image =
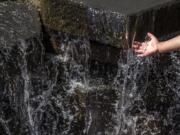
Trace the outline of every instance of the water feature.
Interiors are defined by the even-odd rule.
[[[180,123],[180,104],[179,99],[180,93],[180,72],[179,68],[180,64],[180,57],[179,52],[175,52],[166,54],[161,54],[148,58],[137,58],[130,48],[119,48],[84,37],[75,36],[45,27],[42,27],[36,19],[38,17],[32,15],[31,8],[27,10],[24,6],[13,4],[10,6],[15,6],[18,11],[23,9],[23,13],[29,18],[24,20],[30,20],[33,22],[28,22],[18,28],[18,21],[22,22],[24,17],[17,18],[13,8],[8,9],[8,15],[13,15],[15,23],[11,21],[0,22],[0,28],[3,32],[0,41],[0,99],[1,103],[0,108],[0,134],[5,135],[88,135],[178,135],[180,131],[179,125]],[[29,34],[22,34],[22,30],[27,31],[27,27],[24,26],[32,27]],[[7,4],[1,4],[0,7],[4,7],[2,11],[2,16],[7,8]],[[112,22],[113,26],[120,27],[117,24]],[[7,37],[12,36],[13,41]],[[12,26],[10,31],[8,26]],[[131,34],[127,31],[126,35]],[[40,27],[43,32],[40,33]],[[109,15],[115,15],[115,13]]]

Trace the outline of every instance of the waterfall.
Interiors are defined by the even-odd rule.
[[[140,14],[135,20],[127,21],[127,16],[118,13],[90,8],[85,11],[88,17],[82,19],[86,22],[88,18],[91,36],[79,36],[68,33],[61,32],[46,25],[41,26],[38,20],[39,16],[28,6],[21,4],[9,3],[0,4],[0,17],[3,17],[0,22],[0,28],[1,32],[0,41],[0,122],[0,134],[6,135],[111,135],[178,135],[180,131],[179,125],[180,121],[180,58],[179,52],[175,52],[164,54],[159,54],[146,58],[137,58],[130,47],[130,38],[135,39],[140,32],[142,35],[145,30],[138,31],[144,16]],[[149,12],[153,23],[156,23],[155,12]],[[150,28],[155,29],[156,24],[151,24]],[[151,20],[145,15],[146,21]],[[131,29],[131,23],[136,25]],[[84,7],[82,14],[84,16]],[[83,28],[87,27],[84,24]],[[84,29],[81,29],[84,33]]]
[[[19,124],[15,124],[16,127],[22,129],[18,133],[38,135],[46,133],[54,135],[84,134],[91,135],[95,134],[102,135],[126,135],[151,134],[156,135],[170,133],[163,127],[171,127],[176,130],[178,122],[174,122],[174,118],[179,115],[179,103],[177,99],[179,99],[179,56],[178,52],[147,58],[137,58],[133,53],[131,49],[118,51],[116,48],[105,45],[98,45],[94,42],[90,42],[85,38],[72,37],[68,35],[59,32],[51,35],[53,40],[58,40],[58,48],[60,52],[57,56],[46,52],[40,40],[36,39],[24,41],[22,40],[13,48],[5,50],[5,48],[1,48],[1,71],[3,76],[6,80],[3,95],[4,99],[8,93],[13,96],[7,98],[9,101],[9,107],[14,106],[14,118],[10,115],[8,119],[1,117],[1,123],[6,134],[13,134],[12,127],[7,126],[17,118]],[[102,62],[108,62],[108,58],[113,58],[114,56],[118,56],[114,63],[108,64]],[[9,67],[9,61],[17,62],[16,65]],[[111,51],[116,53],[112,56],[109,55]],[[99,58],[100,51],[104,59]],[[169,130],[172,134],[178,132]],[[9,68],[16,71],[11,70],[7,70]],[[169,61],[162,61],[166,59]]]

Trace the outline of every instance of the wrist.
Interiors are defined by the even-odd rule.
[[[161,48],[162,44],[161,46],[162,42],[158,42],[156,46],[157,46],[156,54],[157,53],[161,53]]]

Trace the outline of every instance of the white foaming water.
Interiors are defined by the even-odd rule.
[[[172,61],[172,64],[165,70],[164,75],[166,83],[171,90],[175,92],[178,96],[179,98],[180,96],[180,67],[179,69],[180,65],[180,59],[179,59],[180,57],[179,52],[175,52],[177,53],[172,53],[171,52],[170,57]]]
[[[29,97],[30,96],[29,91],[31,86],[30,82],[30,78],[28,72],[27,65],[26,56],[26,52],[25,54],[27,47],[26,49],[26,45],[25,41],[22,40],[20,46],[21,52],[25,52],[21,54],[23,54],[23,64],[18,66],[22,67],[21,68],[21,74],[24,81],[24,103],[26,107],[27,111],[26,109],[27,112],[23,112],[28,114],[28,119],[30,126],[31,132],[35,134],[35,135],[39,135],[38,134],[35,130],[34,119],[33,121],[32,114],[32,109],[29,103],[30,102]]]
[[[92,113],[90,112],[88,117],[88,121],[86,116],[86,122],[87,120],[86,125],[85,127],[86,127],[83,132],[86,133],[90,132],[89,131],[93,120],[92,119]]]
[[[117,125],[113,134],[111,135],[116,135],[127,134],[136,135],[136,123],[137,119],[136,116],[127,116],[127,115],[126,111],[128,107],[132,105],[133,101],[136,100],[141,99],[140,93],[138,93],[137,84],[137,76],[142,74],[145,69],[147,73],[146,81],[145,79],[144,90],[142,91],[145,91],[147,83],[148,83],[148,66],[146,67],[144,67],[144,60],[140,59],[133,55],[132,50],[128,50],[127,53],[127,61],[124,63],[119,60],[118,67],[119,70],[118,71],[117,75],[114,80],[114,84],[117,90],[119,90],[120,94],[119,96],[119,100],[117,103]],[[120,82],[119,78],[123,78],[123,83],[120,83]],[[146,60],[149,65],[150,62],[148,62],[151,59],[145,59],[145,62]]]
[[[70,61],[71,56],[70,56],[69,52],[70,50],[70,46],[68,45],[66,45],[62,43],[60,48],[62,51],[63,52],[56,56],[56,57],[59,61],[64,62],[64,63]]]
[[[114,79],[114,86],[117,90],[119,94],[119,99],[117,102],[116,106],[117,116],[113,116],[118,126],[114,126],[114,131],[112,132],[104,131],[110,135],[115,135],[128,134],[129,130],[131,131],[132,135],[136,135],[136,128],[137,116],[127,116],[126,111],[129,106],[131,106],[133,101],[136,100],[141,99],[141,97],[138,91],[136,82],[137,76],[142,74],[143,73],[141,72],[146,70],[147,74],[146,80],[144,80],[145,83],[143,87],[144,91],[145,91],[148,81],[148,69],[149,59],[145,59],[145,61],[134,56],[131,50],[127,50],[127,58],[126,62],[123,62],[122,58],[119,59],[118,66],[118,72],[115,78]],[[70,65],[70,70],[67,69],[67,64],[64,65],[65,72],[66,78],[69,83],[69,87],[67,90],[68,94],[71,95],[75,92],[76,89],[81,90],[85,90],[85,91],[93,89],[94,88],[89,87],[88,82],[89,81],[87,77],[88,71],[88,61],[90,49],[87,44],[83,44],[83,45],[76,47],[71,44],[73,43],[70,43],[66,44],[62,44],[61,49],[63,53],[55,57],[63,63],[69,63]],[[91,128],[93,119],[91,115],[91,112],[89,112],[88,120],[86,120],[86,127],[84,131],[86,133],[88,133],[90,128]],[[70,124],[74,119],[74,118],[68,111],[64,111],[64,118],[70,117],[68,118],[69,124],[70,125],[72,124]],[[85,59],[84,63],[86,64],[81,64],[80,60],[79,60],[71,56],[78,56],[78,58],[82,58],[80,57],[84,55],[85,55]],[[77,47],[79,49],[78,47],[83,50],[83,55],[78,53]],[[69,131],[71,127],[70,128],[69,126],[67,130],[63,132],[65,134]],[[99,134],[101,134],[100,131]],[[143,64],[146,63],[145,65]]]
[[[23,40],[20,47],[23,54],[23,66],[19,65],[21,68],[21,75],[24,81],[24,103],[25,109],[22,111],[28,111],[23,115],[27,115],[29,125],[32,135],[40,135],[42,131],[39,131],[38,123],[44,113],[44,108],[50,104],[50,100],[53,100],[57,106],[60,110],[61,116],[59,116],[59,112],[55,112],[53,107],[53,112],[57,113],[58,118],[53,121],[52,125],[53,129],[52,134],[56,135],[58,129],[56,129],[60,119],[66,120],[66,126],[61,133],[65,135],[69,134],[72,129],[72,125],[76,120],[76,111],[74,114],[71,107],[73,107],[79,111],[78,105],[71,105],[68,100],[66,103],[63,99],[67,100],[76,94],[76,90],[82,94],[87,93],[91,96],[88,92],[92,92],[92,99],[95,95],[98,103],[94,103],[94,101],[90,101],[90,107],[92,104],[93,107],[88,108],[86,113],[85,127],[83,130],[84,134],[95,133],[90,130],[94,130],[97,134],[120,135],[138,135],[137,128],[141,128],[141,124],[144,127],[148,125],[151,121],[156,120],[154,116],[149,114],[131,115],[126,111],[133,105],[134,101],[138,100],[142,100],[142,94],[146,91],[148,82],[149,71],[149,67],[152,63],[150,58],[141,59],[136,57],[132,52],[132,50],[127,50],[127,55],[124,59],[120,58],[118,62],[118,71],[116,75],[113,80],[112,89],[115,89],[118,95],[118,99],[111,104],[104,104],[108,109],[103,110],[102,115],[98,115],[99,111],[101,111],[101,102],[113,101],[108,97],[112,95],[103,95],[107,91],[101,91],[99,92],[97,87],[101,87],[100,85],[104,86],[101,90],[111,89],[109,85],[104,85],[103,78],[92,78],[96,81],[92,83],[89,87],[89,81],[92,81],[89,75],[89,68],[88,64],[89,56],[91,52],[89,44],[80,42],[82,44],[76,43],[79,41],[70,41],[65,44],[61,44],[62,53],[57,56],[51,57],[53,59],[49,60],[55,65],[49,67],[48,72],[53,72],[50,78],[41,78],[47,85],[46,91],[42,89],[42,93],[35,98],[40,98],[41,103],[40,101],[35,109],[30,103],[31,89],[32,85],[31,82],[32,77],[28,74],[28,70],[25,50],[27,49],[24,41]],[[177,54],[172,54],[171,58],[173,61],[173,66],[167,69],[166,74],[171,74],[171,70],[176,76],[176,81],[179,76],[179,68],[180,62]],[[110,121],[104,123],[108,126],[108,122],[115,122],[109,125],[112,126],[112,130],[106,129],[99,130],[94,128],[94,120],[99,124],[105,119],[105,113],[112,113],[112,119],[108,117],[107,118]],[[63,88],[58,90],[58,96],[52,96],[52,93],[56,93],[56,88],[59,82],[58,79],[60,73],[61,75],[61,70],[62,67],[63,75],[65,84],[60,84]],[[170,85],[168,86],[172,88],[177,92],[175,88],[179,89],[179,85],[171,82],[170,78],[166,78],[166,82]],[[156,135],[161,132],[156,127],[152,129],[154,130],[149,129],[152,135]],[[144,135],[148,133],[147,129],[143,129],[142,135]],[[144,79],[142,80],[141,89],[138,83],[139,79]],[[98,116],[103,117],[99,122]],[[63,94],[59,90],[65,91]],[[110,106],[114,106],[110,109],[108,107]],[[140,124],[137,121],[142,120]],[[59,63],[61,67],[59,70]],[[67,106],[63,105],[69,103]],[[48,76],[50,73],[45,74]],[[110,110],[116,111],[115,113]],[[101,96],[103,99],[102,101]]]
[[[87,85],[82,83],[83,82],[78,82],[75,80],[71,80],[70,85],[70,89],[68,91],[69,94],[73,94],[74,92],[77,88],[81,90],[87,90],[91,88]]]

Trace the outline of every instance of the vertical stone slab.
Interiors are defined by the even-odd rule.
[[[43,49],[40,43],[40,37],[41,27],[38,14],[35,9],[30,6],[20,3],[9,2],[0,3],[0,64],[0,110],[0,134],[25,134],[27,135],[33,132],[32,128],[32,124],[31,120],[29,106],[30,80],[29,72],[28,70],[38,66],[41,61],[41,57]],[[34,65],[26,66],[30,63]]]

